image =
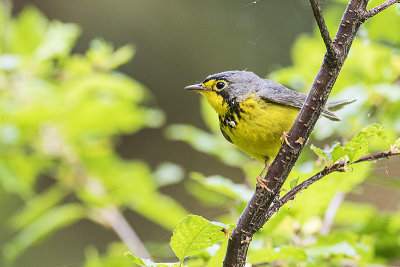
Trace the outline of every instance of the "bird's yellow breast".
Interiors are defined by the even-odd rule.
[[[255,97],[254,94],[247,99],[239,103],[236,103],[237,107],[230,107],[225,114],[219,114],[221,131],[236,145],[247,154],[263,163],[269,162],[273,160],[277,154],[281,145],[281,138],[284,131],[289,131],[300,109],[284,105],[268,102],[260,98]]]

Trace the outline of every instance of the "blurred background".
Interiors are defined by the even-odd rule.
[[[83,54],[88,50],[93,39],[99,38],[111,43],[117,48],[129,44],[133,45],[135,54],[132,60],[118,68],[120,72],[134,79],[149,90],[151,96],[146,98],[146,105],[165,113],[155,113],[166,119],[155,128],[144,127],[134,134],[127,130],[117,131],[112,140],[118,155],[127,160],[141,159],[148,164],[148,168],[154,172],[163,166],[182,179],[186,179],[189,172],[200,172],[206,175],[222,174],[238,183],[246,181],[245,174],[236,166],[228,166],[211,156],[194,150],[187,143],[172,141],[166,138],[165,129],[172,124],[189,124],[207,130],[207,125],[203,121],[199,96],[182,90],[184,86],[203,80],[207,75],[228,70],[250,70],[263,77],[293,63],[292,48],[295,41],[302,33],[313,33],[314,19],[307,0],[234,1],[224,0],[214,1],[210,0],[196,1],[172,0],[168,1],[152,0],[119,0],[115,1],[89,0],[50,1],[46,0],[13,0],[11,13],[16,16],[26,7],[34,6],[49,19],[69,23],[76,23],[80,28],[80,35],[71,53]],[[83,219],[39,238],[49,237],[25,250],[13,262],[13,266],[83,266],[88,258],[87,246],[93,246],[99,254],[105,252],[110,242],[119,240],[115,232],[94,220]],[[169,249],[164,243],[169,241],[174,220],[169,226],[162,227],[144,215],[128,209],[124,213],[126,219],[138,235],[148,246],[150,254],[161,259],[171,257]],[[182,181],[159,186],[162,194],[172,198],[189,212],[202,215],[209,219],[223,216],[229,210],[204,205],[189,193]],[[397,208],[400,198],[395,190],[378,184],[362,184],[363,193],[350,196],[353,200],[370,202],[380,209],[392,210]],[[15,209],[21,209],[23,202],[20,197],[8,195],[4,198],[9,204],[3,203],[4,209],[0,216],[1,222],[11,216]],[[398,159],[391,159],[379,165],[379,171],[392,177],[399,172]],[[45,176],[35,184],[35,190],[42,191],[55,182]],[[75,194],[67,194],[65,201],[75,201]],[[319,145],[328,144],[335,138],[328,136],[328,142],[316,141]],[[303,90],[309,88],[300,82],[298,89]],[[257,170],[262,167],[251,161]],[[7,240],[7,234],[2,234],[3,238]],[[170,162],[166,167],[162,162]],[[316,72],[309,75],[314,77]]]
[[[80,24],[82,32],[74,51],[83,52],[87,49],[91,40],[100,37],[112,42],[116,47],[132,43],[136,49],[135,59],[123,66],[121,70],[146,86],[154,95],[155,104],[166,112],[167,123],[183,122],[201,126],[198,96],[183,91],[184,86],[200,81],[210,74],[228,70],[250,70],[262,76],[280,67],[290,64],[290,48],[295,38],[302,32],[312,31],[313,19],[307,1],[216,1],[205,1],[201,3],[194,1],[159,1],[155,0],[145,1],[73,1],[15,1],[14,14],[27,5],[36,5],[48,18]],[[156,164],[167,159],[181,161],[180,153],[169,153],[185,148],[182,144],[167,144],[158,131],[145,130],[133,138],[125,137],[120,151],[127,157],[143,157],[152,164]],[[194,160],[188,159],[195,164],[190,167],[203,169],[205,159]]]

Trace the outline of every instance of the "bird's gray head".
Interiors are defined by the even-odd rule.
[[[185,89],[190,90],[194,90],[202,92],[206,96],[203,92],[213,92],[218,95],[221,96],[224,101],[228,103],[234,100],[239,102],[243,100],[248,98],[258,88],[262,85],[264,81],[258,76],[252,72],[246,71],[227,71],[208,76],[202,83],[185,87]]]
[[[246,99],[259,88],[262,88],[264,81],[255,74],[247,71],[227,71],[208,76],[201,84],[190,85],[184,88],[187,90],[194,90],[201,93],[218,114],[222,115],[226,113],[238,102],[240,102]]]

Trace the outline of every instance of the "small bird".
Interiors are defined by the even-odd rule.
[[[201,93],[218,115],[220,128],[221,131],[226,140],[234,144],[250,156],[256,159],[266,166],[259,176],[266,171],[269,165],[276,156],[281,146],[281,140],[285,138],[301,108],[306,99],[307,95],[297,92],[271,80],[263,79],[252,72],[246,71],[227,71],[208,76],[201,84],[196,84],[185,87],[184,89],[197,91]],[[333,101],[328,102],[322,113],[325,117],[334,121],[339,121],[340,119],[328,109],[336,110],[347,104],[354,102],[356,99]]]

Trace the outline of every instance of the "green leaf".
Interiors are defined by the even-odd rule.
[[[35,196],[28,200],[27,205],[21,210],[14,215],[11,219],[11,224],[13,229],[21,229],[36,219],[41,215],[59,203],[69,192],[57,185],[49,188],[40,194]]]
[[[385,131],[382,125],[377,124],[373,124],[365,127],[349,142],[345,144],[345,147],[348,148],[347,154],[350,163],[356,160],[360,157],[366,154],[368,150],[369,141],[374,138],[381,138],[386,140]]]
[[[190,174],[190,178],[195,181],[199,183],[208,189],[213,191],[221,195],[227,196],[231,199],[240,199],[247,202],[251,198],[253,191],[248,189],[245,185],[241,184],[237,184],[233,183],[230,179],[220,176],[214,176],[206,177],[200,173],[192,172]]]
[[[124,253],[125,256],[134,263],[140,266],[151,267],[176,267],[180,266],[180,263],[155,263],[151,260],[147,259],[142,259],[138,257],[134,256],[134,255],[132,252],[128,251]]]
[[[184,217],[188,213],[179,202],[169,196],[155,192],[139,199],[139,196],[144,194],[137,194],[136,201],[132,201],[131,208],[139,213],[145,217],[162,226],[168,229],[173,229],[176,225],[180,218]]]
[[[290,184],[290,189],[292,189],[297,186],[299,179],[300,178],[295,178],[297,179],[291,179]]]
[[[184,171],[181,166],[178,165],[173,163],[168,162],[164,162],[158,166],[154,173],[155,180],[157,184],[159,187],[177,183],[181,181],[184,177]]]
[[[228,239],[222,231],[224,228],[228,230],[229,226],[221,223],[215,222],[211,222],[207,220],[200,216],[193,215],[189,215],[182,220],[174,231],[170,243],[170,245],[175,254],[180,260],[182,263],[184,259],[189,256],[200,252],[211,246],[216,243],[224,241]]]
[[[327,235],[323,236],[319,236],[316,242],[312,245],[306,248],[305,251],[308,257],[317,258],[327,259],[333,256],[339,256],[351,258],[358,256],[357,246],[359,243],[359,236],[352,232],[342,231],[338,232],[332,231]]]
[[[250,255],[248,261],[250,263],[255,264],[275,261],[287,259],[294,259],[298,261],[302,261],[306,260],[306,254],[303,248],[292,246],[286,246],[284,247],[278,248],[272,249],[274,248],[265,248],[253,251]]]
[[[90,48],[86,54],[88,58],[97,69],[108,70],[114,69],[127,62],[132,59],[135,52],[133,46],[128,45],[118,48],[115,52],[113,45],[101,39],[94,39],[90,44]]]
[[[51,23],[49,28],[45,36],[40,44],[34,52],[34,56],[40,61],[45,60],[67,56],[71,50],[80,32],[79,26],[71,23],[62,23],[57,21]]]
[[[337,162],[340,159],[346,156],[351,150],[351,149],[342,146],[341,147],[339,142],[333,142],[331,146],[331,148],[328,152],[331,156],[331,162],[333,163]]]
[[[95,245],[92,245],[86,248],[85,249],[85,259],[86,259],[84,264],[80,264],[81,267],[130,267],[137,266],[127,259],[127,255],[126,257],[122,252],[126,251],[126,244],[119,242],[114,242],[107,245],[106,251],[103,249],[99,252]]]
[[[189,144],[194,148],[199,151],[207,154],[215,156],[219,159],[224,163],[230,166],[243,166],[247,164],[251,159],[246,155],[242,153],[235,147],[223,138],[222,134],[218,133],[218,135],[209,133],[192,126],[188,125],[178,124],[174,124],[167,127],[166,132],[167,137],[172,140],[183,141]]]
[[[356,249],[347,242],[343,241],[338,243],[327,246],[320,246],[312,248],[308,248],[305,250],[308,256],[314,257],[319,256],[321,256],[325,258],[329,257],[333,255],[344,255],[348,257],[353,257],[357,255],[357,253]]]
[[[386,139],[384,128],[378,124],[373,124],[365,127],[350,141],[345,144],[344,146],[340,146],[340,143],[335,141],[331,144],[331,148],[328,150],[323,150],[312,145],[311,144],[311,149],[320,157],[324,159],[326,164],[328,165],[336,163],[339,159],[343,159],[347,160],[351,163],[367,153],[368,149],[369,141],[374,138],[379,138]]]
[[[221,245],[216,254],[210,258],[210,259],[207,263],[206,267],[219,267],[223,265],[223,261],[225,256],[228,242],[228,240],[224,241],[226,242],[221,243]]]
[[[326,151],[313,145],[310,146],[310,147],[320,158],[324,159],[324,160],[327,165],[331,162],[332,156],[331,156],[329,151]]]
[[[7,37],[6,47],[6,51],[1,51],[4,52],[19,54],[28,54],[34,51],[44,37],[46,33],[48,25],[48,22],[44,15],[36,8],[30,7],[25,9],[19,14],[18,19],[10,21],[10,28],[5,32]]]

